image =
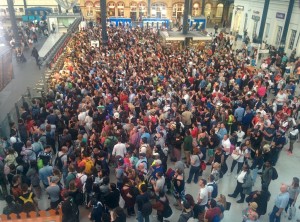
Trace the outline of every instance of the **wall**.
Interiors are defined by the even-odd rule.
[[[256,30],[257,35],[259,34],[259,30],[261,23],[261,19],[264,6],[264,0],[255,0],[251,1],[241,0],[235,0],[231,25],[231,31],[240,35],[243,35],[245,28],[247,28],[248,34],[252,42],[253,38],[252,38]],[[281,40],[287,14],[289,0],[270,0],[269,8],[266,21],[263,37],[263,41],[265,41],[269,44],[274,45],[278,48],[277,37],[279,41]],[[292,34],[292,29],[297,31],[294,42],[293,47],[294,48],[297,46],[297,53],[296,55],[300,56],[300,39],[297,44],[297,40],[299,39],[300,29],[299,19],[300,17],[300,2],[297,0],[295,0],[295,4],[293,10],[291,20],[288,28],[288,32],[286,37],[285,52],[289,55],[293,49],[289,49],[289,45]],[[255,22],[252,17],[252,16],[261,18],[257,23],[256,29],[254,28]],[[281,35],[277,35],[279,26],[283,27],[282,28]],[[245,20],[248,16],[246,27],[245,26]],[[239,27],[237,29],[237,23],[240,23]]]

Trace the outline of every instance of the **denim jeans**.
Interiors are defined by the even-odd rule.
[[[280,222],[281,214],[278,216],[276,216],[277,211],[278,213],[279,208],[275,206],[274,205],[272,212],[269,217],[269,222]]]
[[[258,168],[255,167],[252,171],[252,172],[253,186],[255,184],[258,173]]]
[[[198,181],[200,166],[191,166],[189,173],[189,178],[188,176],[187,182],[190,183],[193,178],[194,175],[194,182],[197,183]]]
[[[137,218],[138,222],[150,222],[149,217],[150,216],[143,217],[145,216],[143,216],[141,211],[138,211],[137,216]]]

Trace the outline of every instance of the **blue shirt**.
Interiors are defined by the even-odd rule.
[[[49,186],[48,177],[50,177],[52,174],[53,167],[48,165],[46,166],[45,166],[39,170],[39,175],[40,179],[43,183],[44,184],[48,186]]]
[[[238,122],[241,122],[243,118],[245,109],[241,107],[239,107],[235,110],[234,115]]]
[[[220,140],[221,140],[225,137],[223,136],[227,134],[227,129],[225,128],[220,128],[217,134],[219,136]]]
[[[289,192],[284,192],[286,193],[281,193],[276,197],[275,204],[276,207],[285,209],[285,208],[287,205],[289,201]]]

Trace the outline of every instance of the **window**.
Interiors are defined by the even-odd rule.
[[[93,16],[93,3],[91,2],[87,2],[86,4],[87,12],[87,16]]]
[[[205,12],[204,10],[205,17],[209,17],[208,16],[210,17],[211,11],[211,4],[209,3],[208,2],[205,6]]]
[[[195,3],[194,5],[193,3],[192,16],[200,16],[201,13],[200,8],[200,4],[199,3]]]
[[[292,30],[291,33],[289,44],[288,48],[292,50],[294,45],[295,40],[297,32],[296,30]]]
[[[124,17],[124,3],[118,3],[117,7],[118,9],[118,16],[120,17]]]
[[[139,14],[140,20],[144,17],[148,16],[147,15],[146,10],[146,4],[142,2],[142,3],[139,4]]]
[[[24,9],[23,8],[19,8],[19,12],[22,13],[24,12]]]
[[[282,31],[282,26],[278,26],[277,31],[276,40],[275,45],[279,45],[280,43]]]
[[[223,9],[224,5],[220,3],[220,4],[217,5],[216,16],[217,17],[222,17],[223,13]]]
[[[166,16],[166,5],[162,3],[154,3],[156,4],[152,4],[151,9],[151,17],[161,18],[165,18]]]
[[[108,16],[115,16],[115,4],[113,3],[108,3]]]
[[[54,10],[54,13],[58,13],[58,8],[54,8],[53,12]]]
[[[173,7],[173,12],[172,16],[177,18],[180,19],[182,17],[184,9],[184,5],[179,3],[178,4],[174,4]]]
[[[265,38],[268,38],[269,33],[270,29],[270,23],[266,23],[265,36]]]

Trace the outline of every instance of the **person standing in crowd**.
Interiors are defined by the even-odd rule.
[[[192,180],[194,176],[194,183],[196,184],[198,183],[198,179],[200,171],[200,166],[203,155],[198,148],[194,148],[193,151],[193,155],[191,155],[191,167],[189,172],[189,176],[186,182],[189,184]]]
[[[185,155],[186,163],[186,164],[189,169],[190,163],[191,161],[190,156],[193,150],[193,139],[191,135],[190,136],[190,131],[188,130],[187,129],[186,134],[184,138],[183,146]]]
[[[197,203],[199,204],[200,208],[200,213],[203,213],[205,210],[205,206],[207,205],[209,196],[208,191],[207,185],[207,181],[204,179],[200,179],[199,182],[199,186],[200,188],[199,193],[197,199]]]
[[[208,209],[206,210],[204,218],[209,222],[211,222],[219,220],[223,217],[221,209],[217,206],[217,202],[213,199],[212,199],[208,201]]]
[[[290,141],[289,145],[288,154],[292,154],[293,152],[294,143],[296,142],[299,137],[299,130],[297,126],[296,126],[292,128],[294,129],[293,130],[289,132],[289,137]]]
[[[286,214],[288,212],[288,208],[291,207],[295,207],[295,204],[297,200],[300,190],[299,185],[299,178],[295,177],[293,177],[292,185],[288,186],[289,200],[289,201],[286,207],[285,206],[285,210]],[[289,215],[288,219],[290,220],[292,219],[292,215]]]
[[[243,203],[245,198],[245,194],[250,194],[252,187],[252,179],[250,171],[248,166],[246,165],[244,165],[242,170],[240,174],[237,177],[237,184],[233,193],[234,194],[230,194],[227,196],[235,198],[240,194],[241,199],[236,202],[239,203]]]
[[[280,187],[280,194],[277,195],[275,200],[275,204],[271,213],[269,216],[269,222],[280,222],[282,213],[288,204],[290,196],[289,197],[288,187],[286,184],[282,184]]]
[[[147,213],[149,212],[144,212],[143,214],[143,209],[147,207],[144,207],[144,205],[148,205],[149,201],[150,201],[149,196],[147,192],[147,188],[146,184],[142,184],[140,187],[140,194],[136,197],[137,209],[138,210],[137,217],[138,222],[148,222],[150,221],[149,216],[151,213],[149,210],[150,214]],[[148,214],[145,214],[146,213]]]
[[[50,208],[52,209],[56,209],[61,200],[60,199],[60,192],[61,190],[59,186],[58,187],[58,183],[60,179],[56,176],[52,176],[50,180],[50,184],[49,185],[46,189],[46,193],[49,195],[50,201]]]

